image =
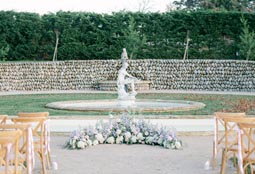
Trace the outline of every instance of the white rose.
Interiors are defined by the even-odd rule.
[[[123,136],[118,136],[116,139],[116,144],[121,144],[123,141]]]
[[[143,134],[142,133],[138,133],[137,135],[137,139],[140,140],[144,140]]]
[[[131,128],[131,132],[135,134],[137,134],[137,132],[136,127],[132,126]]]
[[[104,138],[102,134],[100,133],[95,136],[96,138],[99,142],[101,145],[104,141]]]
[[[92,143],[94,146],[99,144],[99,141],[98,140],[94,140]]]
[[[180,141],[176,141],[175,144],[176,149],[180,149],[182,146]]]
[[[148,136],[149,134],[149,132],[147,131],[145,131],[145,136]]]
[[[110,144],[114,144],[115,140],[114,137],[110,136],[112,137],[107,138],[106,142]]]
[[[131,138],[131,142],[134,143],[138,142],[137,141],[137,137],[136,136],[132,136]]]
[[[116,132],[117,135],[120,135],[121,134],[121,130],[119,128]]]
[[[124,135],[125,137],[125,141],[128,141],[131,136],[131,133],[130,132],[126,132]]]
[[[77,144],[77,147],[83,149],[85,148],[85,143],[83,141],[79,141]]]
[[[89,140],[87,140],[87,144],[88,146],[92,146],[92,142],[89,138]]]

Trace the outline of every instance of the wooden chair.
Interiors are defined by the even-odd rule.
[[[8,115],[0,115],[0,126],[2,124],[6,124],[7,116]]]
[[[17,131],[0,131],[0,166],[4,166],[5,167],[4,171],[0,171],[1,174],[17,174],[22,173],[22,168],[23,167],[19,166],[19,140],[22,134],[20,130],[15,130]]]
[[[217,162],[217,155],[220,149],[222,149],[225,145],[225,138],[226,136],[224,132],[224,134],[220,134],[220,127],[225,127],[225,122],[224,124],[223,118],[232,118],[232,117],[236,118],[240,118],[245,117],[246,114],[244,113],[231,113],[219,112],[215,112],[214,119],[214,134],[213,149],[213,153],[212,166],[213,170],[216,166]]]
[[[238,126],[239,126],[238,147],[238,155],[238,162],[239,174],[252,174],[254,173],[254,169],[253,165],[255,165],[255,124],[253,123],[239,123]]]
[[[49,112],[19,112],[18,115],[18,117],[43,117],[48,118],[49,116]],[[47,153],[46,157],[47,163],[48,168],[51,168],[52,164],[51,156],[50,147],[50,139],[44,141],[48,142],[46,150],[46,155]],[[46,127],[45,134],[49,134],[50,132],[48,131],[48,127]],[[45,135],[45,138],[50,138],[50,135]]]
[[[46,119],[49,115],[49,112],[19,112],[18,115],[18,117],[46,117]]]
[[[20,117],[16,118],[13,118],[11,119],[14,123],[19,124],[31,124],[32,128],[33,140],[34,146],[34,150],[35,154],[37,154],[41,162],[42,169],[42,173],[45,174],[47,173],[46,168],[45,158],[47,142],[45,140],[45,128],[46,118],[44,117]]]
[[[19,148],[20,158],[19,163],[20,161],[21,166],[22,166],[26,169],[26,173],[29,174],[33,173],[32,172],[32,168],[34,163],[34,154],[33,149],[34,151],[33,144],[33,139],[31,125],[29,124],[7,124],[3,125],[0,125],[0,131],[9,131],[18,130],[22,131],[22,137],[20,140]],[[27,165],[24,165],[25,164]]]
[[[232,154],[233,156],[233,164],[236,168],[237,161],[236,159],[238,152],[238,136],[237,132],[238,128],[238,123],[255,123],[255,118],[249,117],[244,117],[242,118],[223,118],[225,131],[225,145],[223,149],[222,150],[222,157],[221,172],[219,173],[224,174],[225,172],[225,171],[227,160],[229,160]]]

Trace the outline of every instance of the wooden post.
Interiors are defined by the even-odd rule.
[[[191,39],[189,37],[189,29],[187,32],[187,37],[185,50],[183,58],[184,61],[187,57],[188,60],[188,53],[189,43]]]
[[[59,39],[59,31],[58,30],[54,30],[54,31],[56,35],[56,41],[54,53],[53,57],[53,61],[56,61],[57,59],[57,51]]]

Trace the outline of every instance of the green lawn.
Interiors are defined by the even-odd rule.
[[[49,111],[51,116],[62,115],[60,116],[81,115],[87,116],[90,115],[108,115],[108,113],[96,112],[81,112],[71,111],[55,110],[44,107],[48,103],[57,101],[78,100],[83,100],[106,99],[116,99],[118,94],[92,94],[84,93],[82,94],[46,94],[34,95],[17,95],[1,96],[0,101],[0,114],[15,115],[20,111],[27,112],[45,111]],[[158,115],[212,115],[215,111],[241,112],[245,112],[251,115],[255,115],[255,96],[248,96],[226,95],[217,95],[195,94],[174,94],[156,93],[154,94],[138,94],[137,97],[139,99],[159,99],[180,100],[184,100],[197,101],[206,104],[206,107],[202,109],[191,111],[176,112],[160,113],[146,113],[146,115],[151,115],[149,114]]]

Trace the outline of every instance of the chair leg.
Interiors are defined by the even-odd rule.
[[[215,144],[213,141],[213,152],[212,165],[212,169],[215,169],[216,168],[217,160],[216,162],[216,157],[215,153],[216,155],[215,148]]]
[[[226,151],[224,148],[222,151],[222,156],[221,165],[220,174],[224,174],[225,173],[226,163]]]
[[[38,154],[41,162],[42,172],[42,174],[47,174],[46,167],[44,154],[42,153],[40,153]]]
[[[47,152],[46,158],[47,162],[47,165],[50,170],[52,166],[52,162],[50,152]]]

